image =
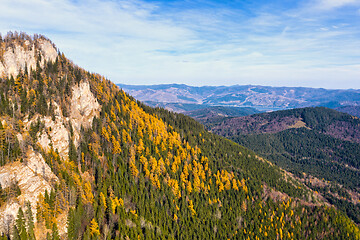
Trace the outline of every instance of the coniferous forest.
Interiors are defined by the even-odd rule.
[[[360,203],[353,198],[359,193],[359,162],[360,150],[358,129],[360,122],[358,118],[344,113],[322,107],[315,108],[304,108],[265,113],[254,115],[244,118],[233,119],[229,121],[240,121],[239,124],[230,125],[220,128],[215,131],[242,145],[251,149],[280,167],[289,171],[315,191],[319,192],[332,204],[345,213],[357,223],[360,224]],[[322,183],[312,180],[312,176],[320,179]],[[244,122],[252,122],[247,124]]]
[[[161,108],[149,108],[126,94],[114,84],[100,75],[88,72],[76,65],[59,53],[55,62],[48,61],[41,67],[40,58],[35,69],[21,71],[17,76],[5,76],[0,79],[0,166],[26,161],[26,152],[29,146],[42,155],[58,179],[52,183],[52,189],[39,195],[35,213],[28,204],[19,209],[14,225],[1,235],[1,239],[40,239],[42,235],[47,239],[334,239],[360,239],[359,228],[347,215],[330,205],[325,205],[317,194],[279,168],[248,149],[222,137],[210,133],[200,124],[185,115],[172,113]],[[52,146],[48,151],[38,144],[39,136],[50,131],[42,119],[47,116],[55,118],[55,105],[59,106],[64,117],[70,116],[72,87],[86,81],[101,107],[99,115],[94,118],[90,127],[81,129],[79,141],[75,143],[75,134],[70,121],[67,128],[70,133],[68,155],[64,158]],[[6,201],[15,201],[21,193],[15,182],[11,188],[0,188],[0,208]],[[23,42],[24,36],[9,36],[1,41],[2,46],[8,42]],[[59,232],[61,216],[66,216],[66,233]],[[35,119],[28,130],[23,124],[30,119]],[[20,141],[17,137],[18,132],[28,136]],[[36,37],[25,36],[29,40],[36,42]]]

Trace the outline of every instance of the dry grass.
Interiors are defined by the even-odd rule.
[[[292,125],[288,126],[288,129],[295,128],[300,128],[304,127],[308,129],[309,129],[311,128],[307,127],[305,121],[304,123],[301,119],[299,120]]]

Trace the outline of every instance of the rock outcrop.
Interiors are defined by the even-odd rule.
[[[27,159],[22,162],[19,161],[8,164],[0,168],[0,183],[3,188],[8,188],[13,184],[17,184],[21,192],[21,194],[15,198],[9,199],[0,210],[0,232],[7,232],[8,224],[12,225],[12,221],[16,218],[19,207],[25,207],[26,202],[30,202],[33,214],[36,214],[36,204],[38,199],[38,195],[46,190],[50,192],[52,187],[52,182],[58,181],[58,179],[52,172],[49,166],[46,164],[44,159],[41,154],[35,152],[30,148],[27,153]]]
[[[26,66],[28,71],[31,69],[36,69],[37,60],[38,58],[41,66],[47,61],[55,61],[58,54],[56,49],[50,41],[41,38],[36,40],[37,47],[35,47],[35,42],[31,44],[30,41],[26,40],[24,45],[16,45],[12,47],[8,47],[2,56],[2,60],[0,63],[0,75],[10,76],[11,75],[16,76],[20,70],[24,71]]]
[[[94,117],[99,115],[100,109],[100,105],[95,97],[90,90],[90,86],[88,82],[82,81],[79,85],[75,85],[72,90],[71,108],[70,117],[71,123],[74,130],[75,136],[74,143],[77,147],[79,141],[80,135],[81,125],[85,128],[90,127],[92,123]]]
[[[69,124],[70,122],[73,129],[74,139],[73,139],[75,146],[79,145],[81,125],[86,128],[91,126],[94,117],[99,115],[100,109],[100,105],[94,95],[90,90],[90,86],[88,82],[82,81],[79,85],[75,85],[72,89],[71,107],[70,116],[68,117],[64,117],[57,103],[53,101],[52,103],[55,108],[55,117],[53,118],[49,116],[42,116],[36,115],[29,121],[25,120],[24,123],[29,131],[31,123],[40,120],[45,126],[42,132],[38,133],[38,142],[43,149],[49,150],[51,145],[52,147],[59,152],[60,156],[65,159],[68,157],[70,133]]]

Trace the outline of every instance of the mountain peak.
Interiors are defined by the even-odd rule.
[[[20,71],[25,71],[25,67],[28,72],[32,69],[36,69],[38,62],[41,68],[46,61],[55,61],[58,54],[57,50],[55,46],[49,39],[42,35],[34,34],[36,35],[31,36],[24,33],[12,32],[8,32],[5,37],[0,37],[0,76],[14,76],[18,75]]]

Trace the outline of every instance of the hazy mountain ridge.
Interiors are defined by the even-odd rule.
[[[289,87],[275,87],[247,85],[221,86],[210,86],[196,87],[176,84],[160,85],[130,85],[118,84],[118,86],[139,100],[145,102],[149,101],[156,102],[160,102],[163,104],[177,103],[198,104],[204,104],[212,106],[225,106],[248,107],[253,107],[262,110],[275,110],[315,106],[336,107],[348,105],[360,105],[360,90],[351,89],[347,90],[331,90],[319,88]]]

